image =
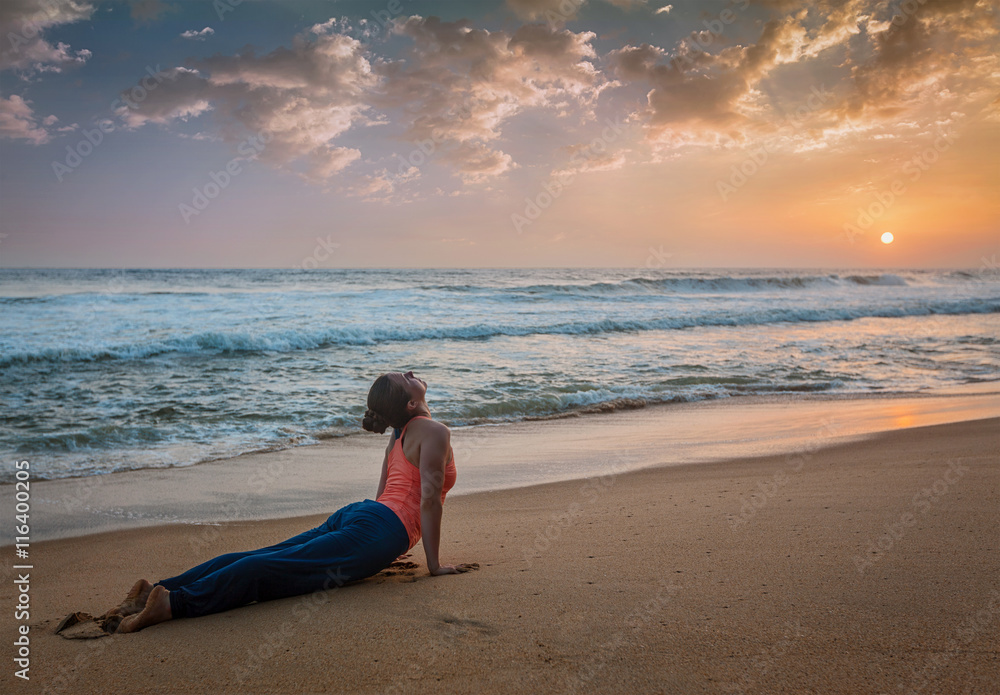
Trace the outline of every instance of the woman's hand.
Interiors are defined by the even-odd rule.
[[[438,576],[448,574],[464,573],[470,571],[479,569],[479,563],[462,563],[457,565],[441,565],[435,569],[430,569],[430,574],[433,576]]]

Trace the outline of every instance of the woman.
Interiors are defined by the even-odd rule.
[[[425,399],[427,383],[410,372],[384,374],[375,381],[368,394],[368,409],[361,424],[367,430],[383,434],[389,426],[395,429],[386,450],[376,499],[349,504],[330,516],[324,524],[278,544],[258,550],[221,555],[178,576],[152,584],[143,579],[137,582],[122,605],[105,615],[109,618],[122,616],[117,632],[128,633],[174,618],[205,615],[252,603],[324,590],[376,574],[423,539],[428,569],[432,576],[478,570],[478,564],[442,565],[439,561],[440,531],[443,501],[456,476],[449,428],[432,419]]]

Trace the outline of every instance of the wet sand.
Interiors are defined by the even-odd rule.
[[[583,478],[614,470],[633,470],[660,464],[671,465],[807,451],[830,444],[854,440],[880,431],[1000,416],[1000,393],[993,382],[933,394],[854,397],[824,395],[732,398],[650,406],[646,408],[548,420],[453,428],[453,443],[460,475],[453,495]],[[387,435],[363,433],[308,446],[251,454],[181,468],[140,470],[32,483],[32,538],[36,541],[169,524],[187,525],[270,519],[331,513],[345,504],[374,495]],[[7,488],[0,485],[0,511],[8,501]]]
[[[261,604],[202,618],[172,621],[135,634],[69,641],[50,633],[61,617],[77,609],[97,614],[118,603],[138,577],[165,578],[220,553],[271,544],[319,523],[327,515],[204,526],[177,525],[142,528],[31,544],[31,682],[16,680],[10,657],[0,675],[2,692],[409,693],[413,692],[860,693],[1000,693],[1000,419],[994,418],[900,430],[760,457],[670,466],[669,448],[647,452],[649,468],[615,473],[617,449],[593,450],[613,471],[600,477],[449,497],[445,507],[442,561],[481,563],[478,573],[428,577],[419,543],[410,559],[421,565],[317,594]],[[621,443],[648,437],[627,414],[619,414]],[[0,595],[3,607],[16,601],[7,565]],[[4,609],[3,632],[9,656],[15,628],[11,611]],[[525,451],[526,441],[510,435],[511,451]]]

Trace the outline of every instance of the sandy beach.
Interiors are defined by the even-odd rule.
[[[478,695],[1000,695],[1000,168],[1000,1],[542,0],[319,2],[312,0],[1,0],[0,24],[0,461],[0,695],[260,695],[468,693]]]
[[[268,545],[321,522],[325,515],[227,524],[218,527],[156,526],[32,544],[30,683],[14,677],[10,657],[0,679],[4,692],[94,692],[389,693],[438,692],[837,693],[991,693],[1000,690],[1000,561],[998,525],[1000,419],[994,418],[897,430],[790,453],[705,463],[652,467],[577,480],[449,497],[445,510],[442,561],[481,563],[480,572],[435,578],[426,574],[421,544],[412,553],[420,568],[381,575],[326,592],[256,605],[203,618],[173,621],[136,634],[70,641],[51,633],[59,619],[75,609],[98,614],[118,602],[137,577],[164,578],[220,553]],[[616,413],[623,441],[630,441],[629,413]],[[16,601],[9,577],[0,592],[4,606]],[[11,638],[15,629],[5,611],[4,634]],[[529,423],[555,433],[553,423]]]

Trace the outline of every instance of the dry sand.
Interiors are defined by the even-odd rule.
[[[168,622],[137,634],[68,641],[50,632],[64,614],[76,610],[100,613],[120,600],[137,577],[163,578],[220,553],[270,544],[321,522],[321,516],[224,525],[207,537],[203,527],[168,525],[32,544],[30,683],[17,679],[9,656],[0,675],[1,692],[130,693],[496,692],[775,693],[999,693],[1000,679],[1000,418],[901,430],[794,455],[653,468],[589,479],[449,498],[445,508],[442,561],[481,563],[478,573],[428,577],[421,544],[413,550],[416,572],[377,576],[330,592],[266,603],[201,618]],[[12,656],[14,591],[8,568],[0,592],[6,653]]]

